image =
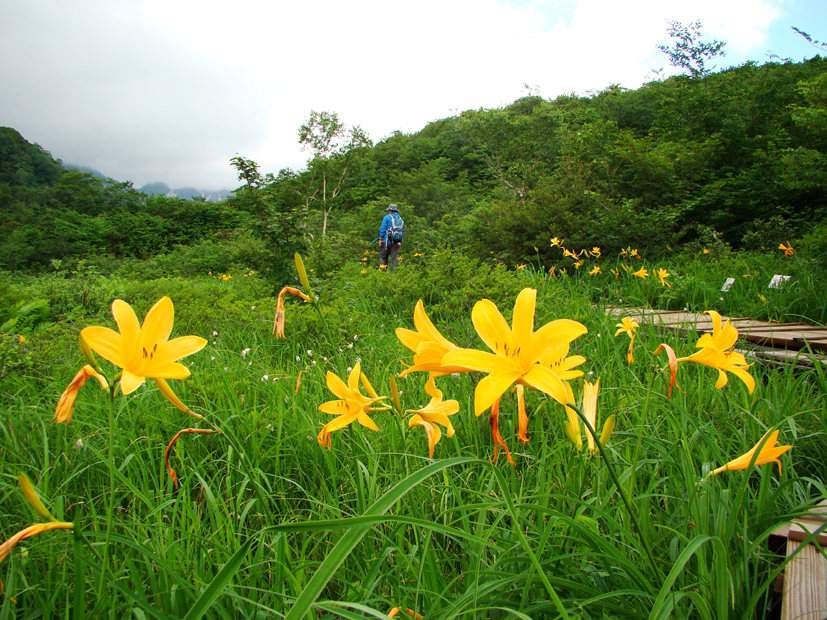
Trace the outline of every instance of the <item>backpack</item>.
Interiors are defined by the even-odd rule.
[[[396,213],[391,213],[391,224],[388,231],[387,236],[389,243],[402,243],[404,232],[404,220]]]

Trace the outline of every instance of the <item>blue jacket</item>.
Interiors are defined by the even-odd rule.
[[[387,242],[390,229],[392,225],[392,215],[389,213],[384,216],[379,231],[379,237],[380,242]],[[398,213],[395,213],[399,218]]]

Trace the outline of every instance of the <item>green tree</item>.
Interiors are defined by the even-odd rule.
[[[261,270],[275,281],[277,288],[294,279],[293,256],[295,252],[305,253],[307,246],[307,232],[306,227],[307,207],[296,200],[297,192],[291,187],[301,180],[291,170],[282,170],[276,178],[270,172],[262,176],[257,163],[240,155],[231,159],[231,163],[237,170],[239,179],[246,184],[236,190],[234,201],[255,216],[253,232],[264,241],[269,255],[261,266]]]
[[[357,125],[349,129],[340,121],[337,112],[317,112],[312,109],[308,121],[299,128],[298,134],[302,150],[310,150],[313,156],[308,163],[308,169],[311,173],[311,184],[309,192],[305,195],[307,204],[316,198],[320,188],[323,214],[322,235],[326,235],[328,218],[336,199],[351,171],[353,161],[359,149],[372,146],[372,142],[365,131]]]
[[[714,68],[706,64],[715,57],[726,55],[722,50],[727,43],[714,40],[710,43],[701,42],[701,22],[697,21],[684,26],[680,21],[669,21],[668,35],[677,41],[672,46],[658,45],[657,48],[668,56],[672,66],[688,71],[690,76],[697,78],[703,78],[710,74]]]

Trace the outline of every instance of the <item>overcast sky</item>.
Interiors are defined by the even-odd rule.
[[[237,154],[259,161],[264,172],[304,168],[308,156],[299,149],[297,130],[312,110],[337,112],[344,123],[361,125],[376,143],[396,130],[413,134],[429,122],[472,108],[504,106],[532,90],[549,99],[563,93],[583,94],[616,83],[629,88],[641,86],[653,69],[671,69],[656,44],[669,44],[666,20],[702,21],[704,38],[728,42],[720,67],[767,60],[769,52],[799,60],[819,52],[790,29],[794,25],[820,40],[827,40],[827,0],[431,0],[404,3],[391,0],[316,0],[311,2],[239,0],[0,0],[0,126],[12,127],[65,162],[92,167],[113,178],[133,181],[136,187],[156,181],[208,190],[233,189],[240,185],[228,161]]]

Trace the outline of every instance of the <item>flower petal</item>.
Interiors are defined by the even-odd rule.
[[[177,361],[201,350],[207,344],[207,340],[203,338],[195,336],[186,336],[173,339],[160,345],[152,358],[152,365],[158,364],[159,365]]]
[[[468,370],[484,372],[492,372],[497,366],[500,359],[495,354],[469,349],[456,349],[446,354],[442,359],[443,366],[461,366]]]
[[[452,343],[444,338],[441,334],[435,327],[425,312],[422,300],[419,300],[416,305],[414,313],[414,323],[419,333],[426,337],[429,340],[437,343],[445,349],[450,350],[457,347]]]
[[[112,307],[113,315],[118,326],[121,337],[121,349],[126,362],[126,366],[133,367],[140,363],[140,324],[136,315],[131,306],[122,300],[118,299],[113,302]]]
[[[141,339],[141,346],[148,349],[156,344],[165,343],[168,339],[173,327],[174,321],[174,309],[173,304],[169,297],[164,296],[157,302],[152,307],[147,314],[141,327],[140,337]]]
[[[486,410],[492,406],[513,383],[519,379],[521,375],[521,371],[495,371],[480,380],[475,392],[475,415],[479,416]]]
[[[319,411],[333,415],[355,414],[360,408],[357,402],[353,400],[336,400],[334,401],[328,401],[318,406]]]
[[[120,382],[121,390],[124,395],[128,395],[134,391],[144,383],[145,377],[136,375],[127,370],[123,370]]]
[[[563,405],[567,404],[569,401],[563,381],[553,372],[548,368],[535,364],[531,368],[522,378],[522,382],[530,387],[541,391],[547,394]]]
[[[487,299],[482,299],[476,303],[472,311],[472,321],[479,336],[491,350],[498,354],[507,351],[514,351],[513,336],[510,328],[494,303]]]
[[[525,288],[519,294],[515,303],[512,322],[513,328],[513,335],[514,345],[520,348],[520,358],[528,358],[531,354],[531,346],[533,331],[536,302],[536,290],[531,288]]]
[[[127,364],[123,353],[124,349],[122,345],[123,340],[121,334],[107,327],[93,326],[81,329],[81,335],[91,349],[103,358],[121,368]]]
[[[377,426],[373,420],[360,408],[359,412],[357,414],[357,419],[361,425],[365,426],[375,431],[379,430]]]
[[[155,364],[148,368],[143,368],[140,373],[133,373],[144,378],[182,379],[188,378],[191,374],[188,368],[182,364],[177,362],[171,362],[164,364]]]
[[[404,346],[413,351],[416,352],[420,344],[427,341],[427,338],[416,332],[403,328],[396,328],[395,333]]]
[[[540,359],[552,348],[556,346],[569,343],[582,335],[587,333],[588,329],[582,324],[576,321],[565,319],[560,319],[550,322],[543,326],[534,333],[532,341],[531,360],[536,361]]]
[[[353,393],[343,381],[336,375],[328,370],[327,375],[327,386],[335,395],[344,400],[353,399]]]
[[[348,378],[348,387],[351,392],[358,394],[359,392],[359,380],[361,376],[361,368],[360,363],[356,363],[351,372]]]

